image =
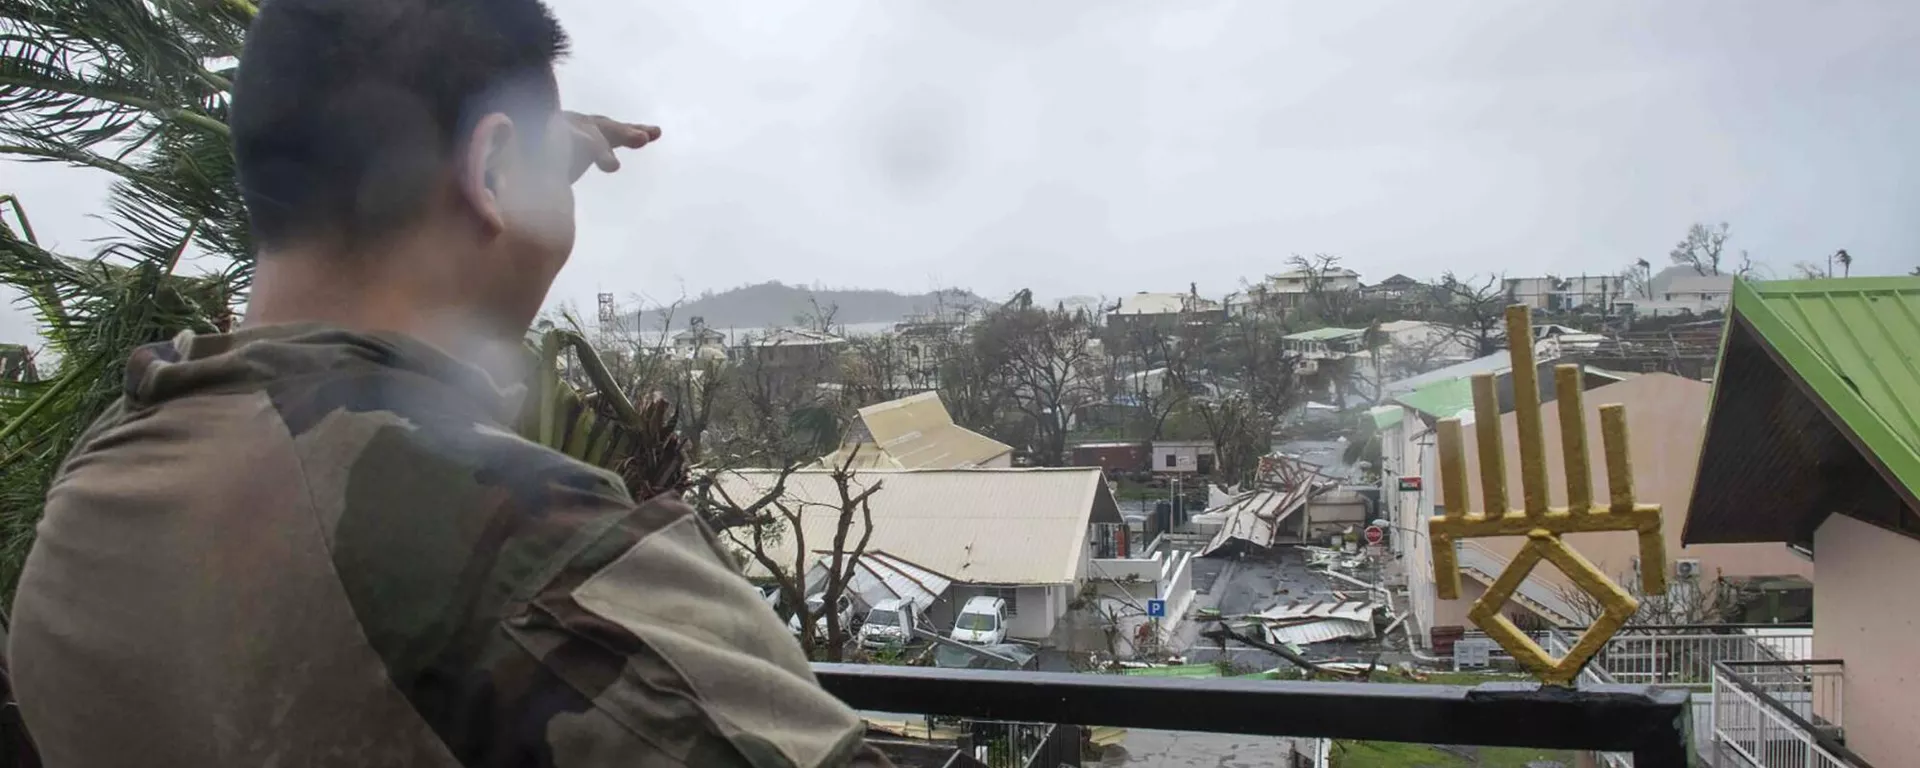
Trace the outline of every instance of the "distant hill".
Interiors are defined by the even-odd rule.
[[[821,308],[835,307],[834,322],[838,324],[854,324],[896,321],[912,315],[930,313],[937,307],[953,308],[985,305],[987,301],[965,289],[949,289],[919,294],[906,294],[874,289],[817,289],[772,281],[716,292],[709,291],[669,308],[654,307],[635,313],[636,327],[649,331],[660,329],[663,319],[670,310],[672,329],[686,328],[692,317],[701,317],[710,328],[755,328],[795,325],[800,317],[812,315],[816,301]]]

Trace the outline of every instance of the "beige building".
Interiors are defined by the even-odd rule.
[[[951,579],[952,592],[942,604],[960,607],[972,596],[991,595],[1008,600],[1010,635],[1029,640],[1047,640],[1087,580],[1101,578],[1094,570],[1094,541],[1124,523],[1100,468],[873,470],[857,473],[852,481],[857,489],[881,486],[870,498],[873,526],[867,547]],[[790,507],[801,510],[800,532],[783,536],[767,553],[778,563],[792,562],[797,545],[807,548],[802,568],[830,553],[839,515],[839,492],[828,470],[802,470],[787,477],[786,494]],[[732,498],[758,498],[778,479],[778,470],[744,470],[719,473],[717,482]],[[725,543],[744,549],[747,529],[735,528],[722,535]],[[940,627],[950,626],[952,616],[937,613],[929,616]],[[766,573],[751,563],[746,570],[749,576]],[[863,534],[857,522],[850,536]]]
[[[929,391],[862,408],[844,437],[840,449],[819,460],[822,467],[839,467],[851,454],[857,469],[918,469],[1003,468],[1012,466],[1012,447],[957,425],[936,392]]]
[[[1696,470],[1710,390],[1705,383],[1655,372],[1589,390],[1583,395],[1596,497],[1605,499],[1606,488],[1599,408],[1607,403],[1626,406],[1635,493],[1641,502],[1662,504],[1669,562],[1660,564],[1679,589],[1711,590],[1721,578],[1733,583],[1812,580],[1815,571],[1811,560],[1776,543],[1682,545],[1682,530],[1694,492]],[[1461,599],[1436,604],[1434,627],[1470,627],[1465,612],[1525,542],[1520,536],[1461,541],[1463,574]],[[1516,610],[1528,611],[1556,624],[1584,624],[1591,619],[1561,573],[1550,567],[1536,568]],[[1631,533],[1568,534],[1566,541],[1620,584],[1649,564],[1638,562],[1636,537]],[[1564,506],[1565,471],[1557,413],[1550,404],[1543,414],[1543,431],[1549,452],[1548,479],[1551,505]],[[1514,452],[1518,434],[1515,413],[1501,416],[1510,499],[1498,508],[1519,508],[1520,465]],[[1468,478],[1479,478],[1476,431],[1468,429]],[[1486,509],[1478,481],[1470,483],[1469,497],[1475,510]]]

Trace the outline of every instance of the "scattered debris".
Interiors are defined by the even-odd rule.
[[[1339,639],[1372,639],[1376,636],[1374,618],[1377,607],[1373,602],[1357,600],[1302,602],[1272,608],[1258,615],[1269,642],[1282,644],[1305,645]]]

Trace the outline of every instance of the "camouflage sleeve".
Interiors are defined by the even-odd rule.
[[[499,431],[437,414],[430,401],[412,397],[405,421],[382,412],[351,414],[328,408],[283,409],[305,457],[338,578],[388,676],[461,765],[596,768],[603,766],[737,766],[797,768],[887,764],[864,741],[864,725],[851,710],[821,689],[785,626],[718,549],[711,534],[687,505],[668,495],[635,505],[617,477]]]
[[[651,764],[642,754],[665,764],[772,767],[889,764],[863,741],[863,724],[853,712],[819,688],[797,646],[771,610],[725,560],[712,535],[686,505],[660,497],[583,538],[544,586],[506,622],[506,633],[538,668],[518,669],[510,661],[493,670],[503,695],[514,697],[527,720],[520,729],[556,767]]]

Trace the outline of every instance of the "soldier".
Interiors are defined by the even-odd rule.
[[[126,368],[124,398],[90,428],[49,493],[44,521],[20,584],[11,650],[21,710],[49,766],[764,766],[883,765],[853,712],[820,689],[795,644],[688,508],[670,495],[634,503],[618,478],[519,438],[505,427],[520,394],[506,365],[572,247],[574,182],[590,165],[615,170],[614,148],[637,149],[659,138],[659,129],[561,112],[552,64],[566,46],[562,30],[538,0],[272,0],[261,5],[240,61],[230,123],[239,179],[259,252],[245,323],[232,334],[182,336],[135,351]]]

